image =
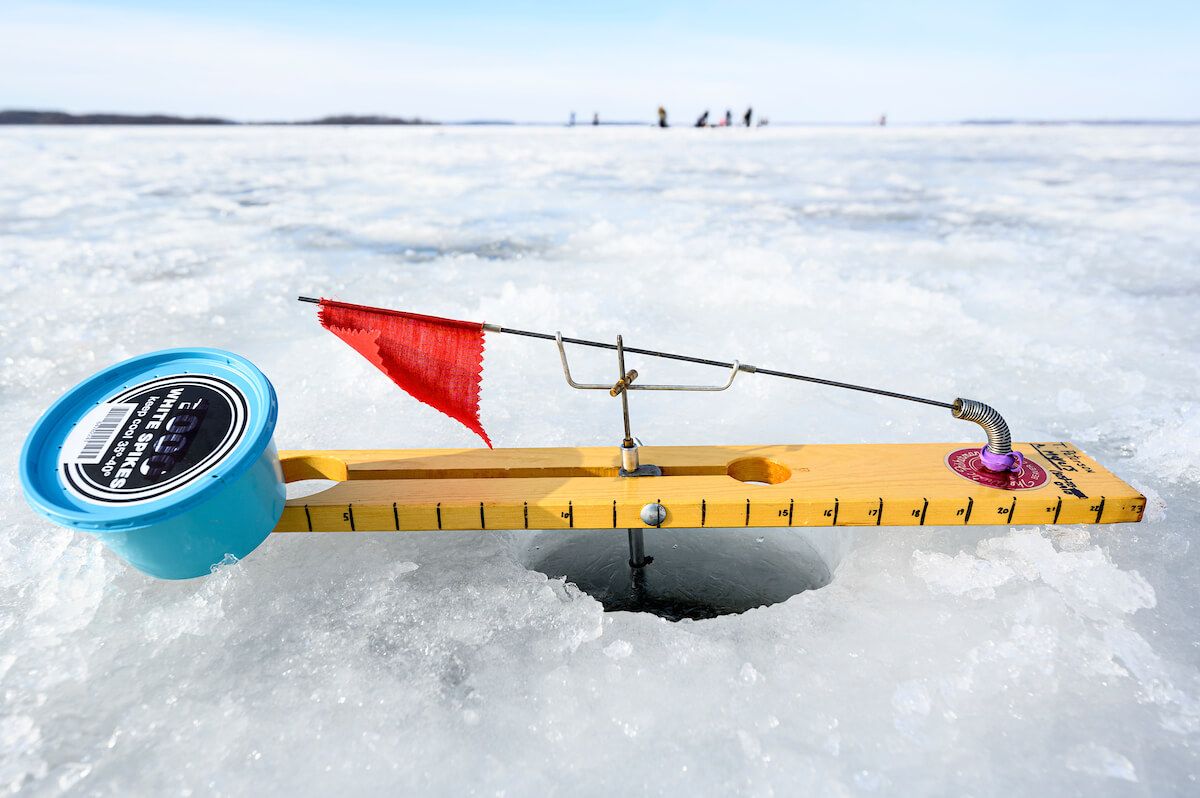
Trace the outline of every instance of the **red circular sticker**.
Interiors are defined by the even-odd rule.
[[[981,463],[980,450],[976,448],[966,448],[951,452],[946,458],[946,462],[950,469],[960,476],[983,486],[1006,490],[1029,490],[1039,488],[1046,484],[1048,477],[1047,470],[1025,458],[1020,472],[997,472],[986,469]]]

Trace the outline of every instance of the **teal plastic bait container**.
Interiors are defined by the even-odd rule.
[[[283,512],[285,490],[273,436],[278,410],[276,394],[268,379],[251,363],[238,355],[214,349],[173,349],[143,355],[109,367],[73,388],[50,408],[31,430],[21,453],[20,476],[27,501],[39,514],[60,525],[95,534],[108,548],[142,572],[164,579],[182,579],[206,575],[229,555],[242,559],[269,535]]]

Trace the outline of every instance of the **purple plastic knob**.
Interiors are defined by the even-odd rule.
[[[1007,454],[996,454],[990,451],[986,444],[980,449],[980,458],[982,466],[992,472],[1010,472],[1021,473],[1024,464],[1023,457],[1020,452],[1014,451]]]

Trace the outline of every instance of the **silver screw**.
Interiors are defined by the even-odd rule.
[[[667,516],[667,511],[665,507],[658,503],[651,503],[644,506],[640,512],[640,518],[646,525],[657,527],[665,521]]]

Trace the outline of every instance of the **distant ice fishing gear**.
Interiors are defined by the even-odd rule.
[[[992,407],[961,398],[951,403],[748,365],[624,346],[623,337],[606,343],[303,297],[321,306],[320,322],[416,398],[451,416],[484,439],[488,449],[346,450],[284,451],[277,455],[272,437],[277,413],[275,391],[257,367],[235,354],[207,349],[171,350],[144,355],[110,367],[65,393],[34,426],[22,450],[19,475],[32,508],[56,523],[94,534],[119,556],[149,575],[171,579],[191,578],[253,551],[272,532],[382,532],[476,530],[627,530],[635,585],[645,583],[644,529],[1115,523],[1141,521],[1146,498],[1069,442],[1012,443],[1008,425]],[[950,409],[955,417],[981,425],[988,439],[982,448],[954,443],[643,447],[633,434],[628,403],[632,391],[727,391],[742,372],[762,374],[880,395]],[[494,449],[479,419],[479,392],[485,331],[555,341],[567,385],[582,390],[604,390],[621,401],[623,428],[618,447]],[[625,363],[628,352],[728,369],[726,381],[708,385],[655,385]],[[578,383],[571,374],[565,344],[607,349],[618,356],[615,383]],[[315,494],[285,501],[285,483],[317,478],[337,483]]]

